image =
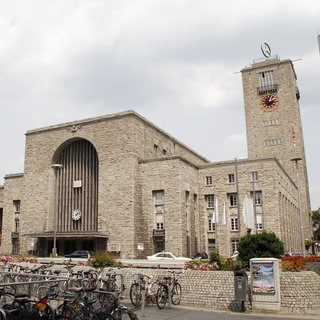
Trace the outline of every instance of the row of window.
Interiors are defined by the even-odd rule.
[[[278,119],[270,119],[266,120],[262,120],[264,121],[262,122],[264,127],[271,126],[279,125],[280,124],[280,120]]]
[[[239,231],[239,219],[236,217],[231,217],[230,220],[230,230],[233,231]],[[216,225],[212,218],[213,217],[208,217],[208,231],[210,232],[214,232],[216,227]],[[261,231],[262,229],[262,223],[261,221],[257,221],[256,225],[256,229],[257,231]],[[261,220],[258,215],[257,216],[257,220]]]
[[[238,247],[239,239],[230,239],[231,243],[231,251],[232,253],[236,251],[237,249],[238,251]],[[216,247],[216,243],[215,239],[208,239],[208,250],[209,252],[214,250]]]
[[[279,138],[275,138],[277,139],[273,139],[265,140],[264,143],[265,146],[270,146],[281,145],[281,139]]]
[[[155,155],[158,155],[159,149],[158,145],[154,144],[154,149]],[[166,149],[162,149],[162,155],[166,155],[167,153]]]
[[[234,207],[238,205],[238,197],[237,193],[230,193],[226,195],[228,196],[227,197],[229,204],[230,207]],[[251,197],[254,198],[254,204],[257,205],[261,205],[262,203],[262,191],[258,190],[257,191],[251,192]],[[206,203],[206,207],[209,209],[211,209],[215,208],[215,196],[213,195],[206,195],[205,198]]]
[[[234,184],[236,181],[235,174],[233,173],[229,173],[227,177],[227,182],[230,184]],[[205,185],[208,186],[212,186],[213,184],[213,176],[206,176],[205,179]],[[251,181],[258,181],[259,175],[258,176],[258,171],[252,171],[251,174]]]

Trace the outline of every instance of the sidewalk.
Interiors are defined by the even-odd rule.
[[[242,319],[259,320],[264,319],[271,320],[282,320],[286,319],[297,320],[301,319],[308,320],[319,320],[319,316],[312,316],[293,314],[295,315],[287,315],[266,313],[256,313],[254,314],[250,312],[236,313],[238,312],[227,312],[203,309],[199,309],[187,307],[176,306],[168,308],[167,307],[161,310],[157,308],[157,306],[152,305],[145,307],[144,311],[141,310],[141,308],[133,309],[137,316],[139,320],[207,320],[237,320]]]

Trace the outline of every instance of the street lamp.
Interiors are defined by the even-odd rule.
[[[300,180],[298,166],[298,161],[300,161],[303,159],[298,157],[296,158],[292,158],[291,161],[295,162],[296,172],[297,181],[298,197],[299,212],[300,218],[300,226],[301,240],[302,254],[305,258],[306,255],[305,248],[304,231],[304,227],[302,211],[301,202],[301,197]]]
[[[54,236],[53,240],[52,257],[56,257],[57,255],[56,241],[57,235],[57,207],[58,201],[57,203],[58,198],[57,196],[58,190],[57,175],[57,171],[63,168],[63,165],[61,164],[54,164],[50,167],[54,170],[55,176],[55,189],[54,208]]]

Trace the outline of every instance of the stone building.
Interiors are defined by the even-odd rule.
[[[301,223],[303,219],[303,237],[311,236],[310,219],[311,215],[301,122],[298,104],[298,93],[292,61],[271,57],[242,70],[249,158],[218,162],[209,161],[135,112],[129,111],[61,124],[28,131],[26,135],[24,172],[19,174],[7,174],[0,192],[1,253],[35,253],[39,255],[64,254],[79,249],[115,252],[125,258],[142,257],[163,250],[172,251],[179,255],[190,256],[199,251],[209,251],[216,247],[223,256],[230,256],[237,247],[238,240],[248,232],[273,231],[284,243],[287,251],[301,251],[302,244]],[[296,171],[292,158],[299,158],[299,176]],[[294,130],[294,144],[290,143]]]

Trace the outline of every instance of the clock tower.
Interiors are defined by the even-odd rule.
[[[301,210],[303,214],[305,237],[311,237],[311,214],[309,190],[302,127],[299,105],[300,94],[298,89],[294,67],[291,60],[281,60],[276,56],[266,56],[266,59],[255,61],[252,65],[241,70],[242,76],[244,100],[246,124],[248,159],[268,158],[272,157],[277,159],[287,173],[298,187],[300,183],[301,205]],[[298,176],[297,173],[297,163],[298,165]]]

